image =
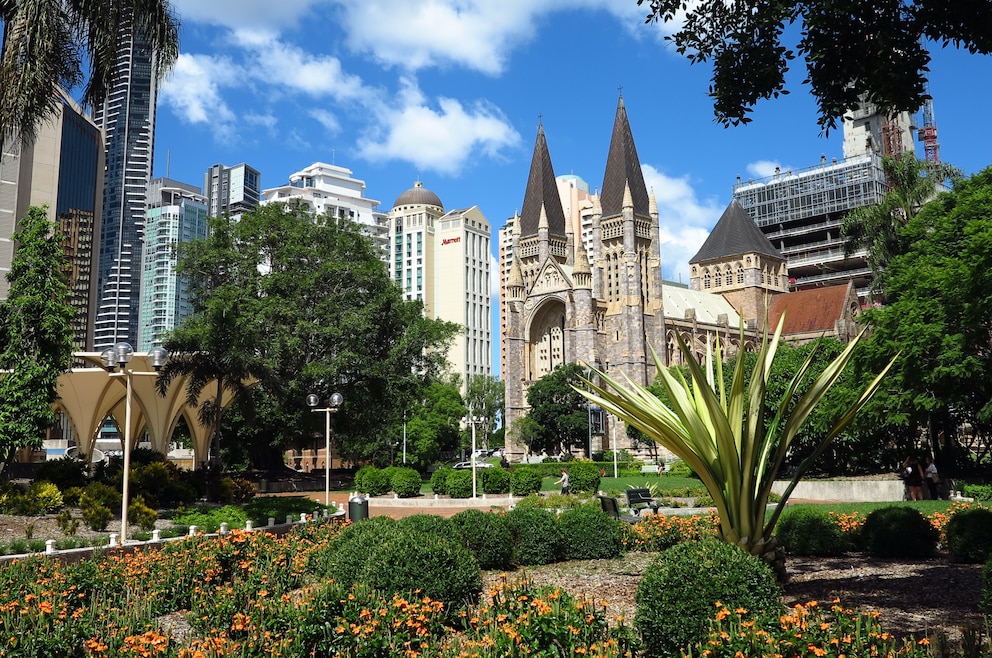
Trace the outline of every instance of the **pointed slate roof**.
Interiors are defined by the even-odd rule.
[[[537,235],[541,216],[542,205],[547,216],[549,236],[565,237],[565,219],[542,124],[539,126],[530,171],[520,218],[520,236],[524,238]]]
[[[757,226],[735,199],[726,209],[697,253],[690,259],[688,263],[716,260],[737,256],[747,253],[758,253],[784,260],[784,258]]]
[[[621,214],[625,188],[629,185],[635,215],[647,217],[649,213],[649,199],[622,96],[619,97],[616,115],[601,195],[601,202],[603,217],[609,217]]]

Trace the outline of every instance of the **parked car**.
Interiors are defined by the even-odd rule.
[[[455,469],[472,469],[472,461],[457,462],[453,467]],[[476,468],[492,468],[493,464],[486,462],[480,461],[476,461]]]

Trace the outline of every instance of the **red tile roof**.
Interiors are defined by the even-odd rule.
[[[847,284],[803,290],[775,296],[769,309],[769,328],[776,327],[783,312],[786,312],[786,319],[782,335],[787,335],[823,331],[831,334],[834,330],[836,321],[844,317],[848,288]]]

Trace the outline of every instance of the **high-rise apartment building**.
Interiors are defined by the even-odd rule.
[[[219,217],[227,213],[233,216],[238,216],[258,206],[261,198],[261,173],[244,162],[232,167],[227,167],[221,164],[213,165],[206,173],[204,177],[203,194],[207,200],[209,216]]]
[[[102,350],[124,340],[134,345],[137,341],[140,275],[147,189],[152,171],[157,87],[154,71],[155,54],[146,35],[126,22],[118,36],[117,59],[113,73],[113,83],[103,104],[93,110],[94,121],[105,133],[106,168],[104,179],[103,214],[100,238],[100,262],[98,280],[98,304],[93,349]]]
[[[200,194],[200,188],[166,178],[157,178],[150,182],[147,197],[147,208],[141,282],[141,301],[139,309],[139,337],[136,347],[137,351],[147,351],[159,343],[163,334],[179,325],[184,318],[192,314],[185,281],[176,274],[176,245],[194,240],[206,238],[208,231],[208,208],[206,198]]]
[[[291,175],[287,184],[263,190],[262,204],[277,202],[295,202],[304,204],[317,214],[329,213],[332,217],[347,218],[357,222],[365,233],[374,239],[380,250],[385,250],[384,216],[376,210],[379,201],[364,197],[366,186],[364,181],[352,177],[352,170],[331,164],[317,162]]]
[[[470,376],[492,374],[491,346],[492,342],[490,274],[490,224],[477,206],[445,212],[440,198],[417,181],[414,187],[402,193],[396,200],[388,217],[388,251],[387,264],[391,277],[403,291],[406,299],[423,301],[426,316],[455,323],[463,327],[448,350],[451,372],[460,375],[463,390]]]
[[[61,101],[57,115],[41,126],[35,141],[23,146],[16,140],[5,140],[0,158],[0,299],[7,297],[8,283],[6,279],[16,246],[11,239],[18,220],[26,215],[29,207],[48,204],[49,220],[57,223],[66,259],[65,268],[71,293],[70,301],[76,312],[72,325],[74,348],[87,351],[92,345],[93,315],[96,305],[96,274],[98,254],[94,246],[99,230],[103,174],[103,137],[101,131],[65,93],[58,91]]]

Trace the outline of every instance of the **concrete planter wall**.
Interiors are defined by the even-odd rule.
[[[901,480],[804,480],[799,482],[790,496],[790,501],[803,500],[849,502],[890,502],[903,500],[905,486]],[[788,481],[776,481],[771,488],[774,493],[782,494],[788,485]]]

